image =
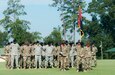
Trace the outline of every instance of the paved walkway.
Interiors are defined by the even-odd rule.
[[[0,56],[0,62],[5,62],[4,58],[5,60],[5,57],[1,56]]]

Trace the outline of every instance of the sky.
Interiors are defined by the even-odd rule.
[[[58,24],[60,27],[62,23],[60,19],[61,17],[60,18],[60,13],[61,12],[57,11],[57,8],[51,7],[48,5],[53,3],[53,1],[51,0],[21,0],[21,2],[24,6],[25,4],[25,10],[27,13],[27,15],[22,17],[23,19],[31,22],[31,25],[29,25],[30,29],[30,32],[34,32],[37,31],[41,33],[42,33],[42,37],[45,37],[49,35],[53,29],[53,27],[58,27]],[[4,17],[2,13],[7,7],[7,1],[9,0],[0,0],[0,19],[2,19]],[[76,34],[76,40],[80,39],[79,38],[79,34],[77,32]],[[85,1],[89,2],[92,0],[87,0]],[[1,26],[0,25],[0,29],[3,30]]]

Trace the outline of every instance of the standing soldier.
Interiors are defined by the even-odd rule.
[[[91,62],[92,58],[91,60],[92,57],[90,44],[88,43],[87,42],[85,49],[84,47],[85,53],[85,62],[86,60],[85,65],[85,69],[87,70],[91,70],[92,69],[91,66]]]
[[[56,42],[54,49],[52,53],[53,53],[53,61],[54,67],[58,67],[59,65],[58,61],[59,63],[59,51],[60,47]]]
[[[66,60],[68,56],[68,51],[67,47],[65,43],[62,43],[60,47],[60,57],[61,61],[60,59],[61,63],[60,69],[61,67],[60,71],[61,70],[65,71],[66,67],[66,63],[67,61]]]
[[[41,67],[41,60],[42,50],[42,46],[38,43],[40,42],[36,42],[34,45],[34,49],[35,57],[35,66],[37,70],[37,66],[39,66],[40,69]],[[39,61],[39,65],[38,63]]]
[[[96,59],[96,52],[98,51],[96,46],[93,44],[92,45],[91,50],[92,48],[91,52],[92,50],[92,64],[95,68],[97,64]]]
[[[11,66],[10,62],[11,64],[11,62],[10,49],[10,43],[8,43],[5,47],[4,51],[5,49],[4,53],[5,51],[6,61],[6,68],[10,68]]]
[[[48,45],[45,43],[41,43],[42,49],[42,57],[41,55],[42,62],[42,67],[45,67],[45,62],[46,58],[45,54],[46,48]]]
[[[29,46],[30,48],[30,52],[31,60],[30,58],[31,64],[31,68],[34,68],[35,66],[35,52],[34,45],[35,43],[32,44],[32,42]]]
[[[17,69],[19,66],[18,60],[19,58],[19,44],[17,44],[15,40],[11,43],[10,47],[11,49],[11,69],[15,68],[14,67],[14,62],[15,62],[16,66]],[[15,60],[15,61],[14,61],[14,60]]]
[[[24,68],[23,67],[23,49],[24,43],[21,43],[19,53],[20,53],[19,62],[20,69]]]
[[[78,42],[76,46],[77,55],[76,60],[77,58],[77,72],[81,71],[85,71],[84,66],[84,55],[85,51],[84,53],[84,48],[82,47],[81,42]]]
[[[74,65],[74,61],[75,51],[75,46],[72,42],[71,45],[70,43],[71,47],[69,54],[71,66],[73,69]]]
[[[24,64],[23,62],[24,66],[24,69],[26,69],[26,67],[29,67],[29,69],[31,65],[30,60],[30,49],[28,41],[27,43],[26,41],[22,49],[23,57]]]
[[[70,64],[69,61],[69,53],[71,49],[71,47],[69,43],[68,42],[67,40],[66,42],[67,50],[66,55],[67,53],[66,60],[66,69],[68,70],[70,65],[68,64]]]
[[[46,57],[45,64],[45,68],[49,67],[48,66],[48,61],[50,65],[50,67],[53,67],[53,50],[54,48],[51,44],[50,42],[47,47],[46,45],[45,56],[46,56],[45,59]]]

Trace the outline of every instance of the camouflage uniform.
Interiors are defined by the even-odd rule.
[[[14,66],[14,59],[15,61],[16,66],[18,69],[19,65],[19,62],[18,64],[19,58],[19,45],[16,43],[11,43],[10,47],[11,49],[10,48],[11,52],[11,67],[13,70]]]
[[[91,50],[90,46],[87,46],[83,49],[85,49],[85,62],[86,60],[85,65],[85,70],[91,70],[92,69],[91,66],[91,59],[92,55],[91,54]]]
[[[74,65],[74,61],[75,51],[75,46],[73,44],[72,46],[69,53],[71,66],[73,69]]]
[[[96,46],[94,45],[92,45],[92,66],[96,66],[97,65],[96,58],[96,52],[98,51]]]
[[[41,60],[42,50],[42,46],[40,45],[35,44],[34,46],[35,56],[35,65],[36,69],[38,65],[40,69],[41,67]],[[38,63],[39,61],[39,65]]]
[[[4,53],[5,51],[6,59],[6,68],[11,68],[11,60],[10,49],[10,45],[9,44],[5,47],[4,51],[5,49]]]
[[[55,46],[53,52],[52,51],[53,55],[53,61],[54,67],[58,67],[59,65],[58,61],[59,63],[59,49],[60,47],[59,46]]]
[[[19,53],[20,53],[19,61],[19,65],[20,69],[23,68],[23,43],[20,47]]]
[[[42,48],[42,57],[41,55],[42,65],[41,63],[42,67],[45,67],[45,62],[46,58],[45,57],[45,53],[47,45],[43,45]]]
[[[53,52],[52,54],[54,47],[52,45],[48,45],[47,47],[46,45],[45,56],[45,60],[46,58],[45,63],[45,68],[49,67],[48,66],[48,61],[51,67],[53,67]]]
[[[65,70],[67,65],[68,50],[67,47],[64,43],[64,45],[61,45],[60,50],[60,55],[61,67],[60,65],[61,70]]]
[[[84,53],[85,55],[84,47],[83,49],[79,43],[76,47],[77,53],[77,58],[76,56],[77,62],[77,72],[82,71],[84,71],[84,64],[85,60],[84,59]]]
[[[24,66],[24,69],[26,69],[26,67],[29,67],[30,69],[31,65],[30,61],[31,57],[30,52],[30,47],[28,45],[24,45],[23,48],[23,58],[24,64],[23,62]]]
[[[34,68],[35,66],[35,52],[34,45],[30,44],[30,49],[31,61],[31,68]]]
[[[66,69],[69,69],[69,65],[70,63],[69,59],[70,57],[69,53],[71,49],[71,48],[70,44],[65,45],[67,46],[67,50],[66,63]]]

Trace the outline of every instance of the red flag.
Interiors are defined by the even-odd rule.
[[[80,33],[81,39],[84,35],[84,33],[82,29],[82,10],[80,6],[79,5],[78,16],[78,26],[80,29]]]
[[[80,6],[79,5],[78,16],[78,27],[80,28],[81,27],[82,15],[82,10]]]

